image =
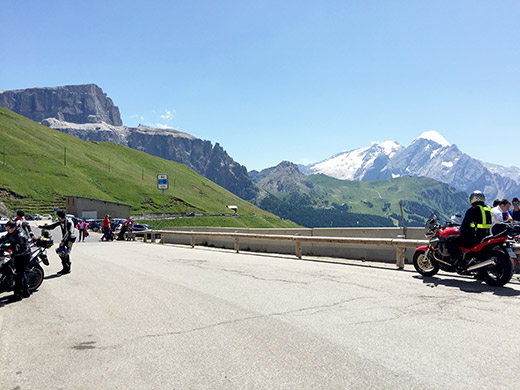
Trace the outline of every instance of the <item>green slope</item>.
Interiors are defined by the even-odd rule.
[[[442,218],[446,218],[458,212],[463,213],[469,205],[467,196],[464,192],[454,189],[448,185],[426,177],[403,177],[392,179],[376,181],[347,181],[335,179],[324,175],[311,175],[306,178],[315,185],[316,190],[313,195],[317,203],[323,206],[332,205],[333,203],[341,205],[346,204],[351,212],[372,214],[391,218],[397,221],[400,217],[400,209],[399,202],[402,203],[405,217],[410,223],[415,221],[421,224],[434,211],[442,216]]]
[[[467,194],[438,181],[423,177],[406,177],[377,181],[349,181],[336,179],[325,175],[311,175],[295,179],[293,188],[298,187],[298,191],[280,192],[262,199],[257,203],[262,208],[307,227],[344,226],[401,226],[400,202],[402,205],[406,226],[422,226],[431,213],[436,212],[443,221],[456,213],[464,213],[468,206]]]
[[[11,211],[23,206],[27,212],[38,212],[49,213],[53,206],[64,206],[63,195],[76,195],[132,204],[134,213],[151,213],[162,212],[162,192],[157,189],[156,176],[159,172],[169,174],[170,189],[165,191],[166,213],[186,213],[194,210],[198,213],[215,214],[229,212],[228,205],[237,205],[240,215],[255,215],[262,221],[276,220],[275,226],[281,226],[279,218],[241,199],[181,164],[156,157],[113,143],[89,142],[43,126],[3,108],[0,108],[0,176],[0,199]],[[297,226],[289,221],[284,221],[285,226]]]

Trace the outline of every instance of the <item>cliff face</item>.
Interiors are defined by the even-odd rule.
[[[89,141],[113,142],[185,165],[243,199],[250,200],[256,196],[258,190],[249,177],[246,168],[234,161],[218,143],[214,145],[209,141],[199,139],[188,134],[172,129],[160,129],[143,126],[133,128],[122,125],[119,110],[101,89],[96,84],[31,89],[0,92],[0,105],[47,126]]]
[[[245,200],[250,200],[255,197],[258,190],[249,177],[246,168],[234,161],[218,143],[213,146],[210,141],[168,133],[160,130],[154,133],[140,131],[140,128],[130,128],[127,140],[127,146],[153,155],[184,164],[212,181]]]
[[[55,118],[59,120],[80,124],[104,122],[111,125],[122,126],[119,110],[101,89],[94,84],[68,86],[5,91],[0,92],[0,106],[5,107],[36,122],[49,118]]]

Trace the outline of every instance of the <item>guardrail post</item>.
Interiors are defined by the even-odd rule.
[[[396,266],[400,269],[404,269],[405,261],[405,248],[403,247],[397,247],[396,254]],[[405,235],[398,235],[397,238],[404,239],[405,237]]]
[[[147,235],[146,231],[143,235],[143,242],[146,243],[147,241]]]
[[[194,236],[190,236],[190,244],[193,249],[195,246],[195,238]]]
[[[295,241],[295,249],[297,258],[300,259],[302,258],[301,243],[301,241]]]
[[[164,235],[162,234],[160,234],[160,244],[164,245]]]
[[[239,243],[239,239],[240,238],[236,237],[234,239],[234,248],[237,254],[238,252],[239,254],[239,249],[240,247]]]

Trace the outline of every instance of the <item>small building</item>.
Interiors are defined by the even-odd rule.
[[[69,195],[65,196],[66,200],[66,213],[74,215],[81,218],[90,219],[101,219],[107,214],[114,218],[128,218],[131,214],[131,210],[132,206],[127,204],[90,198],[79,196],[73,196]]]

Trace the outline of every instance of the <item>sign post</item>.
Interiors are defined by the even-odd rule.
[[[165,217],[165,205],[164,190],[166,190],[169,188],[168,181],[168,175],[166,174],[158,174],[157,177],[157,189],[162,190],[163,202],[163,220]]]

